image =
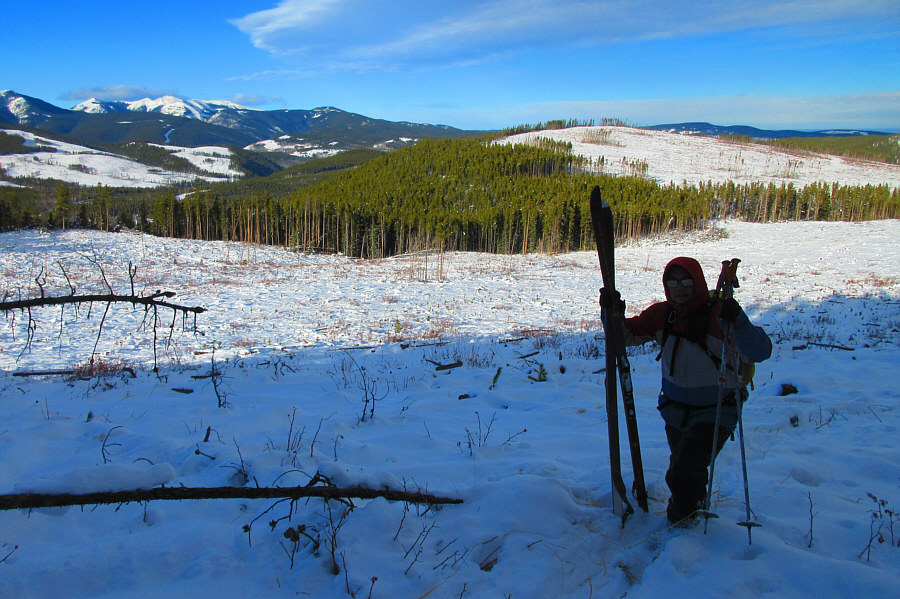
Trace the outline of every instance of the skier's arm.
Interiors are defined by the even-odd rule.
[[[732,328],[732,332],[736,343],[742,355],[750,362],[760,362],[770,358],[772,351],[772,344],[770,339],[763,329],[753,325],[746,314],[734,299],[723,301],[723,307],[718,319],[720,327],[725,331],[730,321]]]
[[[601,313],[601,321],[605,331],[607,327],[608,312],[624,315],[625,311],[625,303],[622,299],[618,291],[608,292],[604,289],[601,289],[600,297]],[[653,340],[657,337],[652,333],[642,335],[634,335],[634,328],[643,329],[648,327],[642,322],[643,313],[637,317],[629,318],[623,318],[624,322],[624,341],[626,346],[631,346],[640,345]]]
[[[650,306],[635,317],[625,318],[625,344],[631,346],[641,345],[651,341],[659,341],[661,337],[664,326],[666,315],[668,311],[665,303],[661,302]]]

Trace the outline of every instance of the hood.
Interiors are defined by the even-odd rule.
[[[670,261],[664,270],[663,277],[663,285],[668,303],[677,308],[677,305],[670,300],[668,288],[665,287],[665,281],[668,275],[670,269],[677,266],[683,268],[690,274],[694,281],[692,297],[685,307],[685,312],[691,312],[708,301],[709,297],[709,289],[703,273],[702,268],[698,261],[693,258],[687,257],[679,257]]]

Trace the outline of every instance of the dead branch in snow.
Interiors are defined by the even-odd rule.
[[[0,302],[0,310],[6,310],[27,309],[32,307],[68,304],[101,302],[105,303],[124,302],[151,307],[171,308],[177,312],[200,314],[206,311],[204,307],[196,306],[192,307],[170,303],[160,298],[171,298],[175,296],[174,292],[164,292],[159,290],[152,294],[143,296],[135,295],[118,295],[113,293],[43,297],[21,300]]]
[[[843,346],[831,344],[827,344],[812,342],[808,342],[804,344],[799,346],[793,346],[792,349],[796,351],[804,350],[811,346],[824,348],[831,349],[836,349],[846,351],[854,351],[854,348],[850,347]]]
[[[442,497],[422,492],[386,489],[374,489],[360,486],[345,488],[330,486],[299,486],[292,487],[172,487],[78,494],[56,493],[28,493],[0,495],[0,510],[27,509],[80,505],[115,504],[161,500],[242,499],[286,498],[291,499],[314,497],[326,499],[368,499],[383,498],[387,500],[421,504],[461,504],[463,499]]]
[[[206,311],[205,307],[181,305],[167,301],[175,296],[175,292],[158,290],[148,295],[135,293],[135,276],[138,268],[129,263],[128,268],[131,290],[131,294],[118,294],[114,292],[101,266],[94,261],[89,259],[97,265],[108,293],[76,294],[76,290],[62,264],[59,264],[70,291],[69,295],[46,296],[44,286],[47,276],[43,268],[35,279],[41,297],[15,300],[8,300],[8,293],[0,303],[0,312],[20,310],[26,313],[28,318],[27,337],[22,353],[29,349],[36,333],[37,325],[31,309],[39,307],[89,304],[92,308],[95,303],[105,304],[105,308],[99,325],[91,359],[93,361],[111,305],[115,303],[129,303],[136,307],[144,306],[144,322],[152,316],[154,359],[154,371],[157,365],[157,331],[160,324],[159,313],[160,308],[173,310],[173,318],[169,328],[169,342],[173,335],[177,316],[181,314],[184,328],[187,326],[187,318],[192,313],[194,319],[193,326],[196,331],[196,316]]]

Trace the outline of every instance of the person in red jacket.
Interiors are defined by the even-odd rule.
[[[664,270],[663,279],[666,301],[653,304],[635,317],[625,319],[626,345],[639,345],[654,340],[662,347],[658,359],[661,363],[662,384],[658,407],[664,421],[671,460],[665,477],[671,493],[667,508],[669,522],[678,523],[695,519],[705,502],[715,425],[723,344],[727,344],[723,402],[720,415],[717,454],[731,435],[737,423],[737,401],[744,401],[747,393],[737,371],[738,361],[759,362],[771,357],[772,345],[768,336],[761,328],[754,326],[734,298],[713,302],[700,265],[694,258],[680,257],[671,261]],[[726,342],[725,331],[730,328],[731,334]]]

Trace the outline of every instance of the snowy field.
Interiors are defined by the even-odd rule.
[[[576,127],[567,129],[531,132],[504,138],[510,143],[529,143],[542,137],[572,143],[572,153],[591,159],[595,171],[616,175],[643,175],[662,184],[696,185],[710,181],[717,183],[732,181],[739,185],[758,182],[801,187],[818,182],[856,186],[887,185],[893,188],[900,187],[900,165],[848,159],[832,155],[798,151],[792,152],[759,144],[732,142],[717,138],[624,127]],[[640,171],[642,164],[647,167],[645,172]]]
[[[353,509],[333,501],[211,500],[0,511],[0,596],[5,597],[553,597],[741,597],[880,598],[900,595],[900,448],[900,409],[896,378],[900,357],[900,220],[859,223],[725,223],[693,236],[650,240],[617,249],[618,282],[632,314],[662,297],[660,270],[675,255],[696,256],[714,281],[721,259],[741,258],[739,300],[776,343],[772,359],[759,365],[745,417],[751,505],[759,521],[750,546],[745,528],[739,447],[729,442],[717,462],[714,496],[718,518],[696,528],[670,529],[665,520],[667,447],[656,405],[660,369],[651,347],[631,352],[650,511],[620,522],[611,509],[602,347],[597,298],[600,277],[595,254],[500,256],[459,253],[410,256],[378,261],[290,253],[279,249],[83,231],[0,233],[0,285],[6,299],[88,293],[131,293],[128,262],[135,266],[134,292],[175,291],[174,303],[207,308],[194,326],[162,310],[156,339],[159,372],[152,372],[154,332],[143,313],[127,306],[53,307],[32,309],[36,329],[29,348],[27,314],[6,312],[0,333],[0,493],[119,490],[153,486],[297,486],[321,472],[336,485],[419,490],[464,501],[437,509],[378,499],[353,501]],[[94,350],[109,376],[17,375],[84,366]]]

